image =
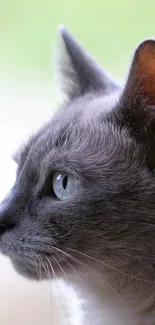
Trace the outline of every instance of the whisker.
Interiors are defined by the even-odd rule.
[[[53,278],[54,278],[57,289],[61,303],[66,317],[68,324],[71,325],[69,321],[69,320],[66,310],[65,306],[63,302],[63,300],[61,294],[63,293],[60,293],[60,289],[56,279],[56,274],[53,267],[51,262],[47,256],[46,258],[51,268],[53,274]]]
[[[35,252],[33,253],[37,256],[36,257],[39,261],[41,267],[41,263],[45,271],[45,273],[47,277],[48,279],[49,277],[50,292],[50,302],[51,300],[50,307],[50,325],[52,325],[52,295],[51,280],[50,274],[49,270],[48,265],[47,263],[47,269],[46,266],[41,256],[36,254],[35,253]],[[41,268],[40,269],[41,271]]]
[[[115,268],[115,267],[112,266],[106,263],[95,258],[81,252],[74,249],[68,248],[70,247],[65,247],[65,249],[72,250],[70,251],[75,252],[84,256],[101,264],[112,270],[113,270],[123,275],[139,281],[141,281],[146,283],[155,284],[155,281],[149,280],[135,276],[128,273]],[[36,240],[40,243],[40,240],[38,240],[39,239],[37,236]],[[27,236],[28,239],[32,238],[31,236]],[[50,239],[48,238],[46,239],[49,240],[50,243]],[[49,243],[48,243],[49,245],[51,244]],[[30,247],[29,244],[28,247]],[[43,244],[42,242],[41,244]],[[54,246],[53,247],[54,249]]]
[[[68,126],[65,130],[60,139],[58,143],[58,147],[62,145],[61,144],[63,140],[67,133],[67,132],[72,125],[76,122],[78,122],[76,121],[82,118],[80,117],[82,116],[78,117],[69,124]]]
[[[79,279],[81,283],[83,286],[83,287],[87,287],[86,286],[83,281],[81,277],[77,271],[72,265],[73,264],[70,264],[66,259],[65,261],[71,268],[75,273]],[[90,324],[92,324],[92,322],[91,322],[88,314],[86,310],[85,309],[85,308],[82,303],[80,300],[80,302],[81,306],[84,312],[87,316],[89,323]]]
[[[105,282],[109,287],[115,294],[119,299],[121,302],[122,303],[124,304],[124,302],[121,297],[120,297],[116,291],[110,284],[107,280],[103,280],[103,279],[100,274],[95,271],[95,270],[91,268],[86,264],[77,259],[71,255],[65,252],[58,248],[53,246],[49,247],[49,245],[46,246],[49,248],[54,249],[60,252],[65,255],[69,258],[74,261],[78,264],[83,266],[96,275],[103,283],[105,286]]]
[[[49,282],[50,288],[50,325],[52,325],[52,293],[51,278],[48,264],[47,262],[47,269]]]
[[[81,255],[86,257],[107,267],[108,268],[113,270],[119,273],[129,277],[136,280],[142,281],[148,283],[155,283],[154,281],[143,279],[129,274],[113,267],[104,262],[97,259],[86,254],[71,248],[65,247],[66,248],[69,250],[72,250],[70,251],[75,252],[81,254]]]
[[[62,271],[67,280],[68,282],[69,280],[69,278],[61,265],[54,256],[53,258]],[[76,274],[80,279],[81,282],[82,280],[79,275],[71,264],[65,260],[66,263],[73,269]],[[84,312],[87,316],[89,323],[89,325],[90,323],[91,325],[90,320],[88,316],[88,313],[86,313],[85,309],[80,299],[80,303],[82,308]],[[75,292],[75,289],[74,290]]]
[[[124,302],[120,296],[112,286],[107,280],[103,280],[102,276],[93,269],[88,266],[88,265],[84,263],[72,256],[69,256],[70,258],[78,264],[83,266],[89,270],[90,271],[98,277],[96,278],[99,278],[103,284],[103,285],[107,284],[108,286],[114,293],[119,299],[121,302],[122,303],[124,304]]]
[[[42,279],[42,275],[41,264],[39,261],[39,277],[40,281],[41,295],[41,304],[43,307],[43,292]],[[43,312],[41,313],[42,317],[42,325],[44,323],[43,318]]]
[[[73,230],[74,229],[76,224],[77,218],[76,218],[74,223],[69,232],[64,235],[59,235],[60,238],[63,238],[69,236],[67,235],[71,235],[70,234]]]
[[[119,299],[121,302],[122,303],[124,304],[124,300],[123,302],[122,299],[118,294],[116,291],[107,280],[103,280],[102,276],[93,269],[88,266],[88,265],[76,258],[72,256],[72,255],[65,252],[60,249],[59,248],[46,243],[47,244],[40,242],[41,245],[44,246],[49,249],[52,250],[52,254],[54,249],[55,250],[63,254],[74,261],[78,264],[81,265],[86,268],[90,271],[94,273],[103,283],[103,284],[107,284],[109,287],[115,294]],[[78,251],[70,249],[73,251],[78,252]],[[86,257],[90,257],[88,256],[86,255]],[[82,253],[81,253],[82,255],[84,254]],[[120,272],[122,273],[121,270]],[[68,247],[67,249],[69,249]],[[85,257],[85,254],[84,255]]]
[[[61,265],[54,256],[52,257],[56,263],[59,267],[66,278],[68,281],[68,277]]]
[[[34,261],[36,269],[38,276],[38,277],[40,281],[41,295],[40,294],[41,302],[41,306],[43,306],[43,293],[42,280],[41,265],[40,259],[39,258],[35,252],[32,252],[35,254],[36,258],[39,262],[39,269],[38,269],[36,261],[35,263]],[[44,323],[43,318],[43,310],[41,313],[42,324]]]

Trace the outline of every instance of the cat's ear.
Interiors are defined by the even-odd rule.
[[[103,71],[99,65],[81,46],[68,31],[64,26],[60,26],[59,29],[60,35],[59,46],[55,56],[56,62],[54,62],[56,73],[60,87],[60,88],[68,99],[71,100],[84,94],[92,91],[96,92],[100,91],[105,92],[110,92],[114,90],[118,89],[119,85],[117,85],[114,81],[107,73]]]
[[[141,43],[137,48],[134,54],[126,84],[124,89],[123,94],[120,100],[121,102],[121,106],[120,110],[122,111],[124,120],[132,127],[133,132],[140,140],[149,139],[149,137],[155,136],[155,39],[147,39]]]
[[[128,97],[132,100],[138,100],[144,99],[147,104],[150,105],[155,105],[155,40],[153,39],[148,39],[144,41],[137,47],[137,48],[134,55],[128,78],[124,92],[124,97]]]

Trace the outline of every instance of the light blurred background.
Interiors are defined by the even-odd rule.
[[[52,115],[59,97],[52,79],[51,58],[57,35],[57,26],[63,23],[88,50],[92,52],[107,70],[115,77],[123,80],[127,73],[131,56],[138,43],[145,38],[153,37],[155,33],[155,1],[151,0],[87,0],[83,1],[79,0],[0,0],[0,185],[0,198],[1,200],[14,181],[16,168],[9,157],[14,150],[26,136]],[[13,272],[9,264],[0,259],[0,325],[41,324],[38,320],[33,322],[25,318],[32,306],[31,302],[36,300],[36,310],[40,308],[37,288],[32,286],[27,287],[27,282],[22,282]],[[20,307],[22,317],[24,317],[25,323],[15,317]],[[6,318],[7,310],[11,317]],[[64,324],[61,320],[57,324]],[[49,324],[49,320],[43,324]],[[77,322],[73,324],[81,324]]]
[[[125,78],[132,53],[138,43],[145,38],[154,36],[155,24],[155,1],[151,0],[116,0],[118,1],[104,0],[80,1],[74,0],[46,0],[42,1],[30,0],[0,0],[0,96],[1,122],[5,139],[5,150],[8,143],[8,151],[15,146],[15,145],[26,133],[39,123],[45,120],[48,115],[52,112],[53,106],[57,98],[55,87],[52,82],[51,56],[57,35],[57,26],[64,23],[68,28],[88,50],[92,52],[108,71],[120,79]]]

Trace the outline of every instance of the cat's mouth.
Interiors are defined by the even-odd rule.
[[[37,280],[52,279],[58,277],[64,277],[69,268],[70,263],[67,260],[67,254],[63,255],[58,252],[56,253],[53,249],[53,253],[46,251],[47,252],[41,251],[36,251],[32,249],[28,251],[25,247],[15,248],[11,245],[7,245],[2,243],[0,245],[1,253],[8,257],[9,257],[13,265],[17,272],[25,277]]]
[[[29,278],[36,280],[53,279],[57,277],[62,277],[61,269],[56,264],[52,257],[50,256],[43,256],[41,261],[37,261],[37,259],[32,259],[25,257],[24,258],[18,257],[11,258],[12,262],[13,265],[17,272],[26,277]],[[63,263],[61,262],[61,268],[65,268],[62,265]]]

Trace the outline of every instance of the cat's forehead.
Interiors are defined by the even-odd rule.
[[[43,148],[44,143],[44,151],[50,149],[57,147],[68,146],[69,143],[72,148],[78,143],[77,137],[83,136],[83,142],[87,137],[91,138],[95,130],[98,131],[103,123],[107,124],[106,123],[106,118],[110,112],[111,112],[118,102],[119,97],[119,93],[115,94],[104,96],[99,95],[94,97],[93,95],[86,96],[78,99],[72,103],[60,109],[50,122],[45,126],[40,133],[36,141],[34,138],[34,144],[33,144],[35,148]]]
[[[80,153],[80,151],[84,153],[93,149],[98,150],[97,145],[101,146],[101,143],[108,143],[111,147],[113,142],[115,147],[117,144],[122,146],[128,136],[128,134],[121,136],[117,127],[113,121],[110,124],[108,117],[118,103],[119,97],[119,93],[108,96],[88,97],[79,99],[70,105],[62,108],[57,113],[48,124],[43,127],[31,140],[23,152],[23,157],[29,155],[36,162],[40,161],[55,150],[61,150],[61,154],[68,151],[71,153],[75,151]]]
[[[118,102],[121,92],[117,91],[117,92],[110,94],[109,94],[102,96],[99,92],[98,94],[94,96],[90,94],[82,97],[73,102],[69,107],[69,109],[72,115],[74,116],[75,113],[75,116],[77,112],[80,112],[83,116],[87,117],[88,116],[92,118],[93,120],[93,117],[101,113],[101,112],[106,115],[108,113],[113,109]],[[65,110],[64,113],[65,115]]]
[[[99,173],[99,178],[102,173],[108,173],[112,170],[119,171],[123,163],[125,171],[132,165],[136,166],[138,160],[134,158],[139,156],[139,148],[133,138],[131,137],[127,128],[120,128],[116,121],[113,110],[119,106],[119,93],[109,96],[104,96],[80,98],[70,105],[67,105],[61,108],[48,124],[47,124],[32,138],[25,148],[21,156],[19,171],[24,165],[27,170],[35,170],[39,173],[47,174],[53,169],[73,171],[79,173],[90,174],[92,178]]]
[[[33,140],[31,144],[30,153],[33,159],[38,162],[45,157],[55,151],[61,152],[61,155],[68,152],[71,154],[75,152],[77,153],[87,154],[93,150],[97,152],[100,148],[104,149],[104,144],[109,142],[110,147],[114,142],[116,147],[118,139],[120,135],[120,141],[124,142],[124,139],[129,136],[124,134],[121,140],[121,133],[118,137],[117,125],[107,118],[115,106],[117,106],[119,95],[116,95],[93,98],[89,97],[75,101],[72,105],[65,107],[56,114],[53,118],[38,134]]]
[[[79,98],[74,101],[68,105],[58,112],[54,119],[52,119],[49,125],[51,136],[59,137],[60,135],[62,138],[62,129],[64,133],[65,131],[66,136],[70,134],[75,132],[76,130],[80,130],[84,132],[88,128],[93,131],[93,126],[94,122],[98,123],[98,128],[100,123],[104,120],[106,124],[106,117],[114,108],[117,104],[119,100],[120,94],[119,92],[112,94],[108,94],[103,96],[99,94],[94,96],[94,94],[90,94]]]

